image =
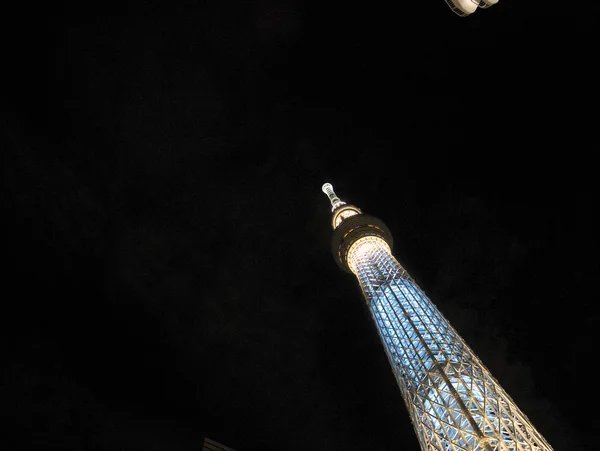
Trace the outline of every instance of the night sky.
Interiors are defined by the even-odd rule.
[[[242,451],[420,450],[409,417],[355,279],[337,268],[330,253],[330,205],[320,186],[328,180],[342,199],[383,220],[395,236],[394,254],[483,361],[555,450],[598,450],[597,403],[598,296],[597,143],[598,122],[597,13],[588,6],[552,9],[547,3],[506,0],[461,20],[440,0],[370,3],[260,0],[199,2],[124,2],[112,10],[106,4],[51,2],[37,10],[27,1],[3,10],[1,146],[4,160],[3,221],[6,226],[1,324],[4,366],[0,400],[7,433],[0,438],[2,450],[199,450],[205,436]]]

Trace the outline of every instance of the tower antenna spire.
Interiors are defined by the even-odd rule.
[[[332,206],[332,226],[334,230],[339,226],[341,222],[352,216],[362,214],[361,210],[356,206],[348,204],[340,199],[335,193],[331,183],[324,183],[321,190],[328,196]]]
[[[333,187],[331,183],[325,183],[322,187],[322,191],[327,195],[330,201],[333,208],[334,209],[341,205],[345,204],[335,193],[333,189]]]

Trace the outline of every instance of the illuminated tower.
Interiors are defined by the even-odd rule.
[[[452,10],[456,14],[462,17],[472,14],[478,7],[483,9],[488,8],[498,3],[498,0],[445,0],[447,4]]]
[[[334,192],[331,184],[325,183],[322,188],[331,201],[333,234],[332,253],[339,267],[356,276],[374,321],[408,410],[422,450],[433,451],[484,450],[489,451],[551,451],[552,449],[459,335],[394,257],[391,252],[393,241],[391,232],[381,220],[362,213],[360,209],[341,201]]]

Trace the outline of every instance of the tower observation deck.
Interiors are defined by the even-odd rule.
[[[339,200],[331,184],[325,183],[322,188],[332,204],[332,254],[339,268],[356,276],[386,353],[423,451],[462,451],[466,450],[505,451],[552,451],[551,447],[529,421],[447,320],[392,255],[393,239],[390,230],[381,220],[364,214],[356,207]]]
[[[498,3],[499,0],[445,0],[446,3],[450,8],[453,12],[459,16],[464,17],[469,15],[473,13],[478,8],[486,9]]]

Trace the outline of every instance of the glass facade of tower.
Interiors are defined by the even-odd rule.
[[[548,451],[552,449],[448,322],[392,255],[388,244],[379,237],[364,237],[354,243],[348,253],[347,264],[356,276],[371,312],[421,445],[423,451],[494,450],[512,451],[523,450]]]

